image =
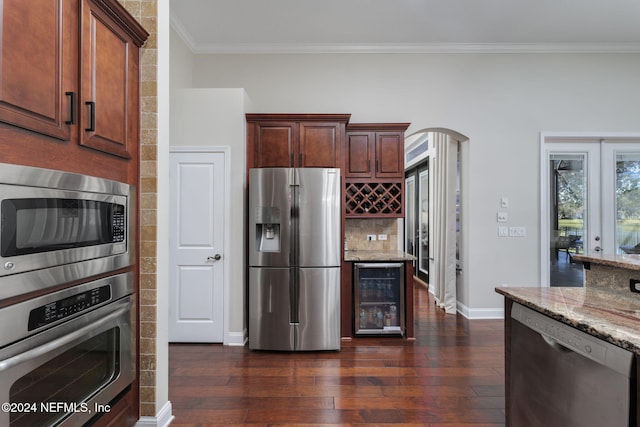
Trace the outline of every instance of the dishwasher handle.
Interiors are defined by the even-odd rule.
[[[547,335],[543,333],[540,333],[541,336],[545,343],[557,351],[568,353],[570,352],[574,352],[581,353],[581,352],[575,350],[566,345],[563,344],[556,339]]]

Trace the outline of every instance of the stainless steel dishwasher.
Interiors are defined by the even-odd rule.
[[[602,427],[635,426],[635,380],[632,369],[634,360],[633,353],[578,330],[514,302],[512,308],[509,392],[508,398],[510,427]]]

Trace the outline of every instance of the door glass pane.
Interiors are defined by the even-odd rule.
[[[427,278],[429,271],[429,178],[428,169],[419,173],[419,225],[420,229],[419,256],[419,269]]]
[[[551,198],[549,202],[550,210],[550,278],[549,282],[551,286],[583,286],[583,275],[582,266],[573,260],[573,255],[583,251],[583,239],[586,235],[587,219],[587,193],[586,154],[551,154],[550,159],[550,189],[549,194]]]
[[[640,153],[618,153],[616,157],[616,214],[615,247],[617,253],[640,253],[640,209]]]
[[[406,215],[405,232],[405,239],[406,237],[405,247],[407,252],[415,256],[416,254],[415,238],[416,234],[415,227],[416,223],[415,198],[415,177],[411,176],[405,180],[405,191],[406,193],[405,198],[406,204],[405,211]]]

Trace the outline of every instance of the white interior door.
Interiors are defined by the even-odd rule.
[[[225,154],[220,152],[172,152],[170,156],[171,205],[170,220],[170,281],[169,342],[223,342],[223,286],[224,274],[223,249],[224,245],[225,179]]]
[[[583,270],[581,264],[574,262],[573,255],[581,253],[617,254],[631,249],[640,242],[640,145],[637,140],[629,140],[623,143],[601,140],[576,140],[567,141],[552,141],[544,144],[543,162],[542,235],[543,284],[547,286],[583,286]]]

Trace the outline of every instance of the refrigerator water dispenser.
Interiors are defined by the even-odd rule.
[[[257,247],[260,252],[280,252],[281,249],[280,244],[280,226],[279,222],[280,212],[277,207],[259,207],[256,211],[256,231]]]
[[[258,249],[262,252],[280,252],[280,224],[271,224],[257,224],[257,235],[259,239]]]

